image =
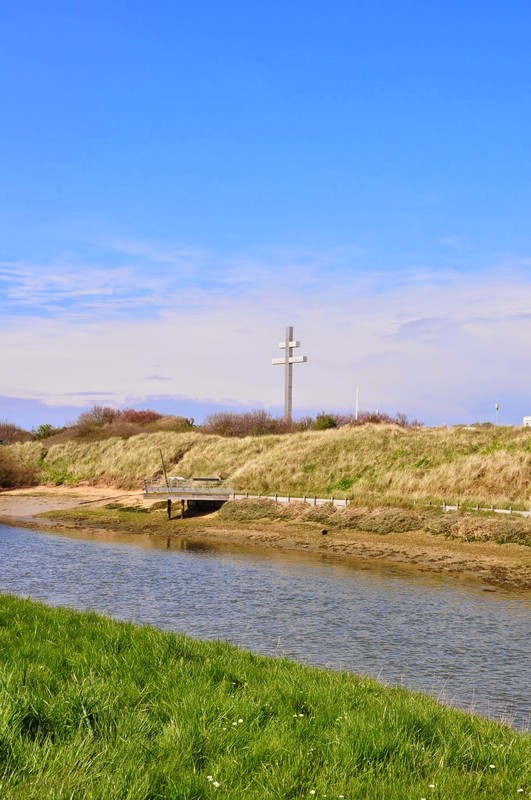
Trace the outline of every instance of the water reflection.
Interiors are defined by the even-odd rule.
[[[474,584],[462,584],[427,574],[416,575],[387,566],[368,569],[366,563],[326,556],[220,547],[184,538],[163,538],[115,535],[60,535],[0,526],[0,590],[37,598],[51,604],[93,609],[123,619],[184,632],[202,639],[223,639],[264,654],[288,656],[309,663],[373,675],[389,683],[420,689],[463,708],[497,718],[504,717],[522,729],[530,723],[531,707],[527,686],[531,601],[521,593],[502,590],[487,594]]]

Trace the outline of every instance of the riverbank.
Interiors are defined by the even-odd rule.
[[[485,541],[480,538],[469,540],[453,538],[423,530],[390,530],[384,536],[379,532],[347,529],[330,526],[326,535],[322,534],[323,522],[270,519],[264,517],[254,521],[234,519],[234,515],[215,513],[203,516],[168,520],[164,508],[149,511],[152,502],[147,503],[139,493],[92,487],[61,488],[39,487],[31,490],[17,490],[0,494],[0,521],[32,527],[50,526],[103,533],[112,530],[169,537],[184,537],[192,541],[209,542],[214,545],[229,545],[279,548],[318,554],[324,557],[337,557],[398,565],[403,568],[438,573],[460,579],[481,581],[491,589],[500,586],[522,589],[531,589],[531,548],[520,544]],[[481,533],[481,526],[492,526],[491,519],[475,519],[475,529]]]
[[[528,796],[530,737],[499,724],[440,705],[422,694],[383,686],[370,678],[310,668],[285,660],[255,656],[223,643],[194,641],[182,635],[116,622],[95,614],[48,608],[35,602],[0,595],[0,624],[4,678],[0,685],[0,790],[5,800],[39,797],[82,797],[97,800],[118,797],[196,800],[216,796],[231,798],[343,798],[351,800],[380,796],[390,800],[469,797],[479,800]]]

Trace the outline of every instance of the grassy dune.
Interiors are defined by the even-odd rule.
[[[397,688],[387,689],[370,679],[309,668],[281,659],[269,659],[245,653],[225,644],[196,642],[182,636],[115,622],[93,614],[51,609],[30,601],[0,596],[0,793],[3,800],[60,799],[200,800],[204,798],[327,798],[406,800],[425,798],[470,798],[487,800],[529,796],[530,738],[502,726],[440,705],[429,698]]]
[[[37,481],[60,484],[88,483],[130,488],[141,487],[143,478],[161,475],[161,450],[169,472],[187,477],[200,474],[220,474],[237,489],[254,493],[348,497],[358,502],[381,504],[402,503],[406,500],[456,500],[501,505],[522,504],[527,507],[531,502],[531,429],[510,427],[406,429],[390,425],[367,425],[355,427],[236,439],[191,432],[181,433],[163,432],[85,443],[74,440],[46,448],[39,442],[12,445],[8,448],[20,462],[34,467]]]

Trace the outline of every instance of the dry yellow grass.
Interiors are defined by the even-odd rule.
[[[254,493],[346,497],[363,504],[399,504],[405,501],[429,499],[503,505],[531,505],[531,429],[507,427],[406,429],[391,425],[369,425],[300,433],[236,439],[191,432],[182,433],[166,432],[143,434],[127,439],[115,438],[84,444],[78,441],[70,441],[45,448],[41,442],[10,446],[21,460],[38,466],[40,479],[46,483],[103,485],[141,489],[143,477],[151,478],[162,475],[161,450],[169,473],[190,477],[194,475],[220,475],[238,490]]]
[[[61,444],[51,446],[47,451],[41,465],[41,475],[44,481],[74,485],[80,483],[110,485],[126,488],[141,487],[143,478],[157,475],[162,472],[161,451],[168,467],[180,461],[187,450],[196,445],[198,434],[161,432],[150,434],[143,434],[126,439],[114,438],[88,443],[71,440]]]

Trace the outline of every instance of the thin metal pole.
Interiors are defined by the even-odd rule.
[[[160,454],[162,463],[163,471],[167,488],[169,488],[169,485],[163,455],[162,450],[159,450]]]

